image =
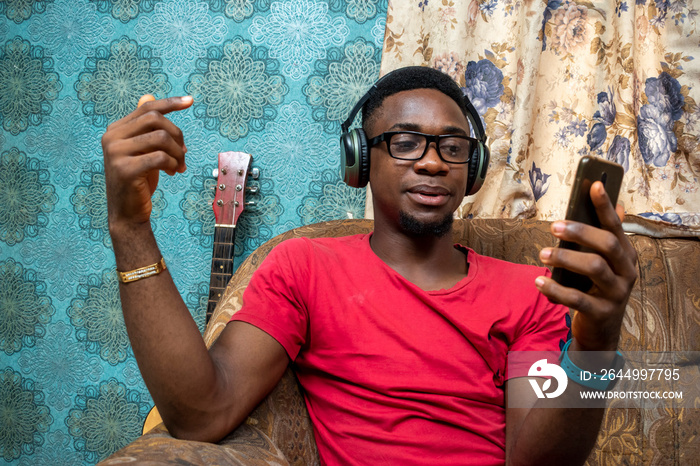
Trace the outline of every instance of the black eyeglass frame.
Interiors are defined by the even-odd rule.
[[[386,142],[388,154],[393,158],[398,160],[415,161],[422,159],[426,154],[431,143],[435,141],[437,154],[443,162],[451,164],[464,164],[469,163],[480,140],[461,134],[453,134],[437,135],[422,133],[414,131],[389,131],[381,134],[369,140],[369,148],[373,147],[382,142]],[[427,141],[422,154],[418,157],[412,158],[404,158],[393,155],[390,148],[390,142],[392,137],[397,134],[411,134],[423,136]],[[440,149],[440,140],[447,138],[458,138],[470,141],[470,150],[466,161],[461,162],[446,160],[442,155]]]

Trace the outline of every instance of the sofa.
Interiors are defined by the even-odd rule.
[[[313,465],[319,462],[310,421],[293,372],[288,368],[280,383],[239,428],[218,444],[212,444],[174,439],[161,424],[102,462],[107,465],[137,460],[147,464],[270,464]],[[623,324],[620,348],[625,351],[700,351],[700,239],[692,233],[682,237],[657,237],[633,233],[630,238],[638,254],[639,277],[628,304]],[[688,465],[700,463],[700,399],[694,399],[695,409],[670,409],[608,408],[596,443],[586,463],[590,465]],[[549,222],[529,220],[495,219],[455,220],[454,240],[470,247],[482,254],[516,262],[539,265],[538,252],[542,247],[555,245],[555,240],[549,233]],[[211,345],[234,313],[240,308],[243,292],[253,272],[276,244],[293,237],[341,236],[367,232],[372,229],[372,220],[341,220],[306,226],[289,231],[267,242],[246,259],[234,275],[204,334],[207,345]],[[658,231],[658,226],[638,217],[625,228],[632,231]],[[700,361],[695,360],[688,363],[698,365]]]

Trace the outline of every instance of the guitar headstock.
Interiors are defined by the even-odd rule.
[[[249,177],[257,179],[260,171],[256,168],[251,168],[252,156],[246,153],[233,151],[218,153],[218,169],[215,169],[213,175],[217,178],[216,191],[213,206],[217,226],[235,227],[238,220],[247,205],[245,197],[248,192],[257,192],[257,187],[247,187],[247,181]]]

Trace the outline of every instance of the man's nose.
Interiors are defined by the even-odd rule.
[[[438,147],[436,143],[431,141],[428,146],[425,153],[421,159],[417,160],[414,164],[414,169],[418,172],[427,172],[431,174],[436,174],[449,171],[449,165],[443,161],[438,152]]]

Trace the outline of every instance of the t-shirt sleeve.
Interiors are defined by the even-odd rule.
[[[509,361],[506,372],[506,379],[517,377],[527,376],[528,371],[532,363],[532,357],[524,353],[513,357],[513,353],[528,352],[549,353],[550,357],[558,357],[563,346],[571,335],[571,322],[568,308],[562,305],[551,303],[544,294],[537,292],[536,298],[531,308],[521,316],[518,326],[518,330],[509,347]],[[540,275],[551,276],[551,272],[545,268],[540,268]]]
[[[273,337],[283,346],[292,362],[296,358],[302,346],[306,343],[308,326],[307,291],[305,284],[309,284],[309,249],[305,239],[299,238],[286,241],[275,247],[268,255],[253,275],[249,284],[244,292],[242,308],[232,316],[231,321],[243,321],[259,328]]]

